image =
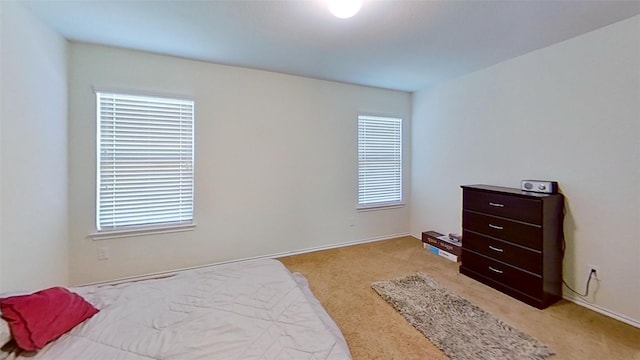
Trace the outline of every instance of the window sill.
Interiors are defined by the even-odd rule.
[[[117,238],[140,236],[188,231],[193,231],[196,225],[195,223],[190,223],[188,224],[181,224],[145,227],[140,227],[128,229],[99,231],[88,235],[92,240],[103,240]]]
[[[370,211],[385,210],[390,209],[401,208],[405,206],[405,204],[403,203],[397,203],[395,204],[390,204],[386,205],[382,204],[378,205],[364,206],[358,207],[357,210],[359,212],[365,212]]]

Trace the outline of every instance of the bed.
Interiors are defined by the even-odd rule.
[[[7,359],[88,359],[92,360],[205,359],[209,360],[220,359],[351,359],[347,345],[339,329],[311,292],[305,278],[300,274],[290,272],[277,260],[256,260],[208,267],[180,272],[167,278],[128,282],[116,285],[78,287],[69,289],[80,296],[99,311],[56,339],[35,352],[21,351],[5,346],[0,357]]]

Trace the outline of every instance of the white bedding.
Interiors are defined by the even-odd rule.
[[[170,359],[226,359],[351,359],[347,345],[338,328],[311,293],[303,276],[299,274],[292,274],[277,260],[260,260],[214,266],[182,272],[169,278],[126,283],[113,286],[71,288],[102,311],[36,353],[31,359],[127,360]]]

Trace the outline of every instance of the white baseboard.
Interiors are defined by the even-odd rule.
[[[577,304],[604,315],[615,319],[628,324],[637,328],[640,328],[640,321],[631,318],[624,315],[619,314],[612,311],[579,298],[565,295],[563,295],[563,298],[569,301]]]
[[[290,251],[257,256],[219,262],[196,266],[182,268],[165,271],[144,274],[110,280],[82,284],[77,286],[113,285],[131,281],[138,281],[164,277],[171,276],[182,271],[198,269],[206,267],[231,263],[264,259],[271,259],[308,253],[318,251],[344,247],[360,244],[391,239],[411,235],[408,233],[403,233],[385,236],[339,243]]]
[[[401,237],[410,236],[410,233],[402,233],[400,234],[394,234],[392,235],[352,241],[347,242],[328,245],[292,251],[269,255],[263,256],[263,258],[276,258],[280,257],[296,255],[318,251],[350,246],[360,244],[385,240],[397,238]]]
[[[113,285],[130,281],[137,281],[156,278],[173,275],[182,271],[197,269],[212,266],[239,262],[273,258],[277,258],[303,254],[317,251],[326,250],[379,241],[408,236],[413,236],[409,233],[403,233],[352,241],[302,249],[290,251],[257,256],[238,259],[202,265],[140,275],[105,281],[84,284],[79,286],[102,285]],[[564,299],[604,315],[615,319],[640,329],[640,321],[631,318],[617,313],[579,298],[566,295],[562,295]]]

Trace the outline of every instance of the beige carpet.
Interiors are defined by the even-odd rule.
[[[557,303],[544,310],[538,310],[458,273],[458,264],[432,254],[423,249],[419,240],[411,237],[395,239],[287,257],[279,259],[291,270],[301,272],[308,280],[313,291],[341,329],[348,343],[354,359],[442,360],[448,358],[380,297],[371,287],[371,282],[396,278],[412,273],[423,272],[451,290],[509,324],[549,345],[557,353],[549,360],[578,360],[603,359],[640,360],[640,329],[625,324],[564,300]]]

